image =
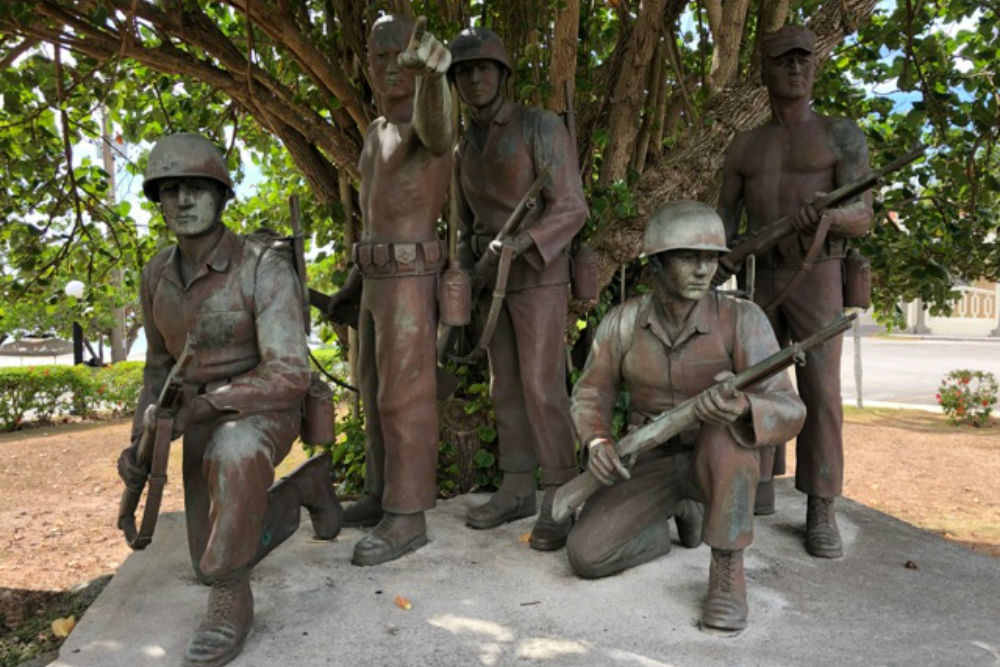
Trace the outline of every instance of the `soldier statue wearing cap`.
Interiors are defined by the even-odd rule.
[[[642,255],[648,258],[653,274],[652,291],[615,307],[601,320],[582,374],[572,392],[572,416],[589,456],[589,469],[605,486],[587,500],[566,544],[569,562],[577,574],[588,579],[607,576],[667,554],[671,548],[670,515],[675,514],[681,543],[692,548],[704,540],[711,548],[709,588],[701,617],[704,627],[737,631],[746,626],[747,606],[742,552],[752,541],[754,491],[758,479],[759,447],[785,441],[800,428],[805,411],[786,374],[774,375],[745,392],[716,384],[777,352],[778,346],[765,314],[755,304],[710,290],[719,254],[727,252],[722,221],[711,208],[698,202],[682,201],[667,203],[646,224]],[[711,387],[706,400],[699,399],[696,411],[700,424],[639,457],[629,473],[615,450],[611,414],[622,388],[630,393],[628,428],[633,428]],[[680,497],[704,502],[704,522],[695,503],[687,501],[671,506]]]
[[[151,151],[143,185],[146,196],[158,205],[177,243],[154,256],[142,271],[141,298],[147,347],[144,381],[133,428],[132,446],[122,451],[118,469],[127,486],[140,484],[146,479],[135,463],[135,449],[145,421],[158,418],[156,400],[172,367],[184,351],[189,332],[194,334],[194,354],[183,375],[184,390],[174,422],[174,434],[183,434],[183,476],[187,529],[191,560],[199,580],[211,585],[207,614],[188,645],[184,664],[202,667],[222,665],[239,653],[253,618],[253,603],[248,570],[292,533],[298,525],[301,505],[308,507],[317,538],[333,539],[341,528],[342,512],[333,491],[328,455],[318,455],[272,486],[275,466],[288,454],[302,423],[303,403],[310,381],[304,327],[288,325],[302,320],[302,290],[287,245],[271,236],[234,234],[220,220],[226,201],[234,195],[222,154],[206,139],[196,134],[175,134],[162,138]]]
[[[451,98],[445,74],[451,60],[448,50],[426,30],[424,16],[415,21],[387,14],[374,23],[367,44],[371,80],[382,115],[369,125],[359,162],[362,239],[353,249],[355,264],[345,284],[328,302],[330,316],[340,304],[360,298],[359,335],[359,385],[365,413],[366,445],[365,496],[345,509],[345,525],[375,527],[356,544],[351,562],[366,567],[393,560],[427,543],[425,511],[435,505],[438,436],[436,375],[437,287],[439,274],[447,259],[445,246],[437,239],[436,226],[451,177],[454,128],[451,119]]]
[[[552,112],[523,106],[505,99],[505,83],[512,70],[501,38],[488,29],[465,29],[451,42],[452,64],[449,73],[467,110],[468,127],[455,154],[461,224],[459,251],[463,267],[470,268],[486,253],[499,253],[495,237],[540,173],[547,166],[551,173],[516,234],[509,241],[513,254],[504,300],[488,351],[491,375],[491,396],[498,426],[499,464],[504,477],[500,489],[488,502],[468,512],[467,526],[484,529],[536,513],[536,466],[541,470],[541,482],[545,489],[540,514],[531,535],[530,547],[540,550],[554,550],[563,547],[570,522],[553,522],[550,511],[553,491],[577,474],[574,434],[568,408],[563,333],[568,310],[569,244],[586,221],[587,211],[570,135],[562,121]]]
[[[738,230],[744,210],[749,233],[793,212],[797,233],[757,259],[754,300],[765,308],[780,343],[803,339],[838,317],[843,306],[843,263],[849,238],[863,236],[873,220],[870,193],[819,214],[813,206],[816,196],[861,177],[869,171],[868,151],[863,133],[852,120],[821,115],[811,109],[811,95],[815,73],[815,35],[803,26],[786,26],[761,39],[763,83],[767,86],[773,116],[764,124],[734,137],[726,156],[719,211],[731,242]],[[796,368],[798,390],[807,407],[807,419],[796,443],[796,488],[808,495],[806,550],[815,557],[834,558],[842,555],[842,545],[834,514],[834,499],[841,494],[843,467],[840,379],[841,336],[807,352],[807,364]],[[774,457],[773,451],[762,458],[757,514],[774,512],[773,473],[783,471],[783,456]]]

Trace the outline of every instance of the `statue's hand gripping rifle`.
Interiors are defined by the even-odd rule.
[[[656,416],[653,420],[623,437],[616,445],[616,450],[620,458],[625,459],[656,447],[699,422],[694,410],[699,394]],[[781,371],[793,363],[805,364],[804,352],[847,330],[858,314],[852,313],[844,316],[800,342],[794,343],[721,383],[742,390]],[[604,485],[587,469],[574,479],[560,487],[555,493],[552,510],[553,520],[562,521],[585,502],[588,497]],[[701,393],[710,392],[710,388]]]
[[[743,261],[750,255],[759,256],[777,245],[782,239],[795,233],[793,221],[798,211],[794,211],[752,233],[734,245],[728,253],[719,257],[719,267],[713,279],[713,285],[718,286],[738,271]],[[925,145],[918,145],[909,152],[880,169],[817,198],[812,204],[816,211],[821,213],[825,210],[836,206],[866,191],[885,179],[885,177],[921,157],[926,149]]]
[[[142,471],[142,479],[131,485],[128,480],[120,501],[118,527],[123,531],[126,541],[131,548],[137,550],[143,549],[151,542],[167,477],[166,470],[175,417],[183,392],[183,375],[193,356],[196,344],[194,333],[188,333],[184,348],[169,373],[156,402],[148,407],[155,410],[155,420],[144,419],[142,433],[135,449],[134,460],[135,467]],[[134,515],[143,491],[148,482],[148,488],[141,526],[137,531]]]

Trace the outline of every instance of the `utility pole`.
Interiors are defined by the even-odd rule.
[[[125,337],[125,311],[121,303],[123,280],[123,271],[120,265],[114,267],[111,271],[110,276],[116,302],[112,310],[113,323],[110,331],[111,363],[124,361],[127,356]],[[108,175],[109,182],[108,193],[108,205],[113,208],[116,204],[116,185],[115,162],[111,144],[111,125],[106,107],[102,107],[102,151],[104,168]]]

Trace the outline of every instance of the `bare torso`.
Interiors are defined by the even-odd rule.
[[[727,153],[720,209],[730,237],[735,233],[741,209],[746,209],[749,230],[755,230],[799,209],[818,193],[825,193],[860,177],[868,171],[867,151],[863,134],[854,122],[847,119],[827,117],[814,113],[801,122],[784,125],[772,121],[735,137]]]
[[[363,225],[362,240],[369,242],[412,242],[436,239],[436,224],[445,199],[451,174],[451,153],[435,156],[419,140],[410,123],[392,123],[382,116],[369,127],[359,164],[361,179],[360,197]]]

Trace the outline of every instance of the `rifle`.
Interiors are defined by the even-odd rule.
[[[189,331],[183,350],[171,369],[155,404],[155,423],[144,419],[143,430],[135,450],[135,465],[144,471],[144,479],[134,487],[127,484],[120,499],[118,526],[123,532],[127,543],[133,550],[143,550],[151,541],[157,519],[164,486],[167,480],[166,470],[176,411],[183,393],[183,374],[193,357],[196,344],[196,336]],[[141,526],[137,531],[135,520],[135,511],[147,481],[148,488]]]
[[[695,414],[695,407],[698,397],[709,392],[710,388],[661,413],[648,423],[624,436],[616,445],[617,454],[624,459],[654,448],[699,422]],[[802,341],[790,345],[763,360],[715,386],[725,386],[731,384],[736,390],[742,390],[777,373],[793,363],[805,364],[804,352],[847,330],[857,315],[853,312],[841,317]],[[588,497],[603,486],[588,469],[574,479],[557,489],[553,500],[552,515],[554,520],[561,521],[584,503]]]
[[[494,286],[491,302],[480,337],[474,349],[468,355],[452,357],[455,362],[471,363],[483,355],[493,335],[505,295],[510,266],[513,260],[512,247],[503,243],[499,255],[488,249],[477,261],[473,274],[473,296],[483,287],[492,282]],[[500,230],[493,239],[501,243],[516,234],[527,213],[535,207],[535,199],[541,191],[549,177],[551,169],[549,165],[543,165],[531,187],[525,193]],[[449,328],[445,328],[438,338],[438,349],[440,354],[447,348],[451,332]]]
[[[750,255],[758,256],[774,247],[780,240],[796,232],[793,221],[798,211],[794,211],[752,233],[734,245],[727,254],[719,257],[719,267],[712,281],[714,286],[719,286],[739,270],[740,264]],[[851,182],[817,198],[812,205],[819,212],[836,206],[866,191],[881,181],[888,175],[898,170],[922,156],[927,147],[922,144],[878,170],[872,171],[858,180]]]

